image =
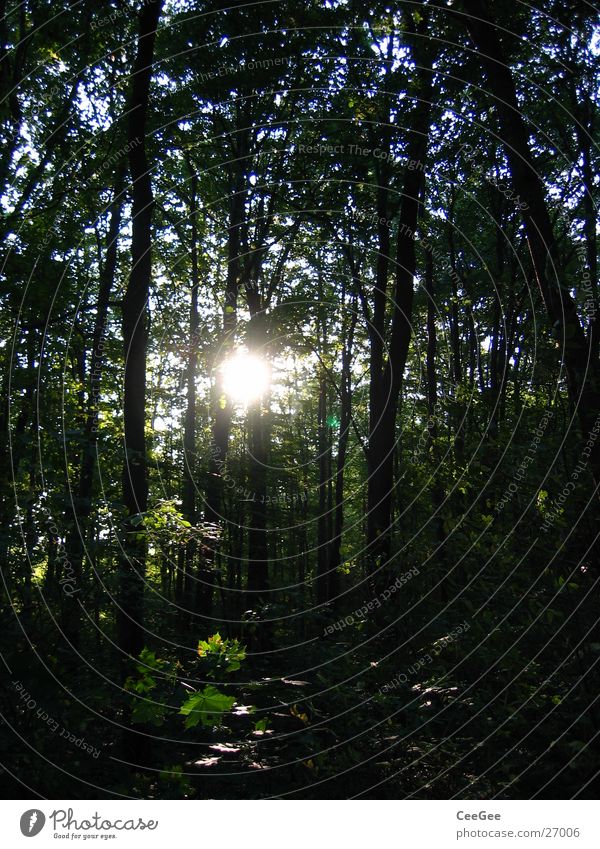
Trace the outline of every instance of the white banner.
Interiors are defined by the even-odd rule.
[[[534,847],[592,849],[600,848],[599,804],[594,801],[506,801],[494,802],[416,801],[216,801],[79,801],[59,801],[26,800],[0,802],[2,848],[75,844],[81,845],[158,846],[173,849],[183,840],[195,847],[261,849],[305,849],[309,844],[318,849],[367,849],[378,846],[442,849],[446,847]]]

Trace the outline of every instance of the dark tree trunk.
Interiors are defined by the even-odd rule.
[[[153,198],[150,170],[146,150],[147,117],[156,31],[163,0],[149,0],[142,7],[139,17],[139,38],[133,74],[128,127],[129,159],[132,183],[132,267],[122,307],[125,366],[124,375],[124,437],[125,459],[123,473],[123,496],[126,512],[124,554],[119,563],[119,593],[118,644],[124,655],[137,656],[144,645],[143,601],[146,555],[146,545],[135,518],[146,511],[148,491],[145,436],[146,390],[146,361],[148,326],[148,300],[152,266],[151,253],[151,237]]]
[[[318,399],[317,420],[318,436],[317,440],[318,458],[318,503],[317,526],[317,555],[315,588],[317,603],[324,604],[329,600],[329,547],[331,540],[331,515],[329,501],[329,494],[331,482],[331,429],[329,421],[329,393],[328,374],[326,362],[328,343],[328,326],[325,314],[325,295],[323,281],[321,250],[317,254],[318,300],[318,355],[319,359],[318,376]]]
[[[431,252],[427,250],[425,258],[425,291],[427,299],[427,339],[426,368],[428,411],[428,415],[431,426],[429,430],[430,437],[429,442],[433,442],[437,433],[436,423],[437,409],[437,378],[436,367],[437,345],[436,312],[433,271],[433,258]]]
[[[437,353],[436,304],[435,300],[433,256],[428,250],[425,257],[425,290],[427,298],[427,342],[426,365],[428,416],[428,434],[427,438],[429,453],[433,463],[432,500],[434,511],[434,523],[437,547],[437,561],[440,566],[440,592],[442,603],[446,602],[448,597],[446,576],[447,566],[444,548],[446,540],[442,512],[445,496],[444,488],[438,472],[439,457],[436,443],[438,435],[438,401],[436,357]]]
[[[191,178],[191,198],[190,207],[191,229],[191,282],[189,324],[189,342],[186,373],[186,387],[187,391],[183,441],[184,457],[182,511],[187,521],[194,527],[197,521],[195,480],[196,464],[196,385],[198,366],[199,320],[198,298],[199,278],[198,261],[197,176],[194,171]],[[202,587],[200,583],[204,576],[194,574],[194,562],[197,546],[192,539],[185,545],[184,570],[185,575],[184,588],[184,596],[186,608],[197,607],[202,595]]]
[[[260,398],[250,404],[248,420],[249,430],[249,487],[251,492],[248,540],[248,577],[247,586],[250,593],[249,601],[251,608],[255,609],[266,601],[269,582],[267,530],[267,486],[268,434],[262,407],[264,399]],[[266,328],[266,315],[256,288],[247,290],[248,304],[251,316],[248,334],[248,342],[249,350],[259,356],[265,356],[267,335]]]
[[[389,562],[393,481],[394,449],[396,442],[396,414],[410,342],[413,295],[413,281],[416,268],[415,235],[420,207],[430,123],[432,83],[432,72],[420,61],[421,66],[418,104],[415,109],[406,155],[408,159],[420,163],[420,167],[405,171],[397,239],[395,278],[392,319],[387,358],[376,375],[370,398],[370,417],[368,459],[368,475],[367,567],[370,573],[374,573]],[[377,299],[381,297],[378,284],[375,294]],[[379,364],[372,359],[371,369]]]
[[[237,156],[240,161],[233,163],[234,169],[229,206],[227,253],[228,260],[223,315],[223,330],[218,355],[221,362],[225,359],[232,347],[237,320],[238,296],[241,283],[241,251],[242,229],[245,218],[245,174],[243,166],[243,159],[245,152],[244,134],[241,134]],[[221,372],[217,367],[215,382],[216,401],[212,439],[213,443],[209,460],[209,471],[206,498],[206,520],[218,524],[222,523],[221,509],[222,485],[222,475],[227,456],[232,412],[231,403],[224,392]]]
[[[331,430],[328,420],[328,382],[325,368],[322,364],[319,370],[318,425],[318,462],[319,474],[318,497],[317,538],[316,599],[319,604],[326,603],[329,599],[329,565],[328,550],[331,539],[331,526],[330,519],[331,515],[328,508],[328,489],[331,478]]]
[[[124,168],[119,168],[116,175],[113,200],[111,206],[105,258],[101,271],[92,340],[89,369],[89,385],[83,436],[79,478],[73,501],[74,524],[68,535],[65,547],[68,560],[71,565],[75,590],[63,607],[63,629],[72,645],[78,645],[80,618],[79,595],[82,588],[81,581],[88,520],[91,512],[93,489],[93,477],[98,425],[98,408],[104,364],[104,348],[106,337],[110,294],[114,283],[118,257],[118,240],[123,206]]]
[[[0,418],[0,468],[3,475],[5,486],[0,489],[0,569],[8,581],[10,577],[10,570],[8,566],[9,543],[11,526],[15,518],[15,500],[12,485],[7,485],[9,481],[16,481],[29,439],[26,435],[27,429],[31,427],[34,433],[35,402],[34,361],[37,342],[34,330],[28,330],[26,340],[27,362],[27,378],[24,396],[20,399],[20,407],[12,434],[10,426],[10,415],[13,402],[8,392],[9,380],[8,372],[4,376],[6,384],[3,392],[2,407]]]
[[[386,466],[384,445],[380,437],[386,400],[390,401],[393,411],[394,421],[396,405],[386,392],[384,354],[386,309],[389,263],[391,246],[389,222],[389,186],[390,178],[389,169],[383,167],[378,175],[377,204],[378,228],[378,250],[373,301],[372,319],[368,325],[370,352],[369,415],[367,510],[367,572],[375,571],[377,556],[386,557],[391,511],[391,495],[392,481],[387,480],[388,472],[392,470],[393,456],[393,441],[390,450],[390,465]],[[389,134],[385,134],[384,163],[389,161],[387,157],[390,147]],[[384,127],[389,123],[389,111]]]
[[[245,181],[244,160],[247,144],[247,134],[242,132],[239,139],[232,178],[229,211],[227,253],[228,258],[223,316],[223,329],[218,354],[220,365],[232,350],[237,319],[238,296],[241,283],[241,255],[242,229],[245,219]],[[226,467],[231,426],[232,404],[224,391],[222,371],[217,367],[215,371],[215,399],[211,449],[209,456],[204,517],[206,521],[218,526],[223,533],[225,521],[223,515],[223,477]],[[203,584],[199,588],[198,611],[207,617],[211,614],[213,597],[212,572],[206,563],[202,578]],[[212,561],[216,556],[216,547],[220,545],[213,536],[206,539],[202,554]]]
[[[455,430],[454,443],[457,463],[462,466],[464,461],[465,421],[467,406],[463,401],[461,395],[463,375],[463,370],[461,352],[461,339],[459,319],[458,296],[458,268],[455,243],[454,242],[454,211],[455,203],[454,190],[451,188],[451,199],[447,232],[450,252],[451,279],[451,298],[449,322],[450,326],[451,356],[452,365],[451,372],[451,377],[454,387],[454,399],[455,413],[454,420]]]
[[[342,360],[340,394],[340,418],[335,477],[335,485],[333,519],[333,531],[330,549],[328,592],[328,600],[335,600],[339,591],[339,575],[338,570],[341,563],[341,547],[344,517],[344,476],[352,413],[352,404],[351,367],[354,336],[357,319],[357,307],[354,299],[350,318],[346,330],[342,353]]]

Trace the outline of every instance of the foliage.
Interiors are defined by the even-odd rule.
[[[484,2],[520,107],[506,121],[490,75],[464,4],[284,1],[271,4],[165,3],[161,11],[146,111],[144,146],[128,137],[141,15],[116,5],[23,2],[4,16],[0,125],[0,331],[0,525],[2,693],[1,788],[7,797],[21,798],[23,785],[47,798],[265,798],[281,794],[304,798],[496,798],[597,796],[598,615],[597,610],[600,345],[598,259],[598,23],[590,4]],[[260,397],[242,401],[224,390],[221,364],[237,349],[261,358],[272,379]],[[153,250],[140,259],[131,228],[140,182],[131,180],[132,157],[144,153],[154,201],[140,204]],[[141,269],[147,276],[148,298],[135,320],[136,353],[125,349],[124,328]],[[521,140],[522,181],[506,138],[507,125]],[[532,247],[532,221],[547,240],[541,258]],[[410,152],[420,139],[427,146],[417,162]],[[138,764],[131,774],[116,769],[121,762]]]

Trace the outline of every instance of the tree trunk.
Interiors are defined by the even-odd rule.
[[[410,342],[413,295],[413,281],[416,269],[415,235],[420,207],[430,123],[432,84],[432,72],[421,63],[419,98],[414,114],[406,155],[408,160],[420,163],[420,167],[405,170],[397,238],[394,299],[388,354],[371,395],[368,458],[368,481],[367,570],[372,574],[389,562],[393,481],[394,449],[396,441],[396,414]]]
[[[151,253],[151,236],[153,197],[150,171],[146,151],[146,126],[156,31],[163,0],[149,0],[142,7],[139,17],[139,38],[133,74],[128,127],[129,159],[132,183],[132,267],[122,306],[123,335],[125,363],[124,384],[124,437],[125,459],[123,473],[123,497],[126,510],[124,553],[119,563],[119,593],[118,644],[124,655],[137,656],[144,645],[143,600],[146,554],[146,544],[136,518],[146,511],[148,491],[145,436],[146,388],[146,359],[148,328],[148,300],[152,266]]]
[[[455,425],[455,431],[454,444],[457,463],[462,466],[464,462],[464,449],[467,406],[462,399],[462,391],[463,371],[461,353],[461,342],[459,320],[458,297],[458,287],[457,283],[458,273],[456,250],[454,240],[454,217],[455,197],[454,189],[451,187],[451,199],[447,231],[450,254],[451,274],[451,299],[449,320],[452,358],[452,372],[451,376],[454,387]]]
[[[319,363],[318,372],[317,445],[318,453],[318,494],[316,578],[315,585],[317,603],[324,604],[329,600],[329,547],[331,540],[331,515],[328,495],[331,483],[331,427],[328,419],[329,409],[328,375],[326,362],[328,345],[328,324],[324,313],[325,301],[322,267],[322,254],[319,249],[317,256],[317,295],[318,299],[317,338]]]
[[[440,593],[442,604],[448,600],[447,583],[447,560],[444,548],[446,540],[442,513],[445,497],[444,488],[438,472],[439,457],[436,443],[438,435],[438,402],[436,358],[437,354],[436,304],[435,299],[433,257],[431,251],[427,251],[425,258],[425,289],[427,300],[427,339],[426,368],[428,411],[427,438],[429,453],[433,463],[432,486],[432,503],[434,510],[434,524],[437,546],[436,550],[437,554],[436,561],[440,567]]]
[[[249,603],[253,610],[265,602],[269,584],[267,529],[267,482],[268,436],[262,409],[263,399],[259,398],[249,406],[249,483],[251,494],[248,539],[248,579],[247,586],[250,593]],[[259,356],[264,356],[266,345],[266,316],[258,293],[254,290],[247,291],[249,309],[251,315],[248,336],[249,350]]]
[[[104,347],[106,338],[109,301],[117,267],[118,253],[118,240],[124,199],[123,194],[125,172],[122,166],[116,173],[113,199],[111,207],[105,259],[100,275],[89,367],[89,385],[86,416],[83,436],[79,478],[73,501],[74,523],[68,535],[65,546],[68,560],[71,564],[75,587],[80,593],[85,545],[86,526],[91,512],[93,490],[93,477],[98,425],[98,407],[104,363]],[[73,645],[78,645],[80,618],[79,596],[76,592],[69,596],[63,608],[63,630]]]
[[[189,324],[189,342],[186,373],[186,383],[187,391],[183,441],[184,455],[182,511],[185,518],[193,527],[196,523],[196,496],[195,483],[196,461],[196,383],[198,367],[199,317],[198,301],[199,273],[198,266],[197,175],[194,171],[191,178],[191,200],[190,207],[191,229],[191,282]],[[184,570],[184,603],[188,611],[193,606],[197,608],[202,596],[202,588],[200,582],[204,576],[194,576],[194,560],[197,548],[196,543],[192,540],[185,545]]]
[[[333,517],[333,531],[330,549],[328,592],[328,600],[335,600],[339,590],[339,575],[338,570],[341,563],[341,549],[344,515],[344,475],[351,421],[352,405],[351,364],[355,330],[357,319],[357,310],[356,301],[353,301],[351,316],[346,332],[342,352],[341,384],[340,389],[340,419],[335,478],[335,487]]]
[[[218,355],[221,364],[233,347],[237,316],[238,298],[241,281],[241,233],[245,215],[245,173],[243,167],[246,145],[246,135],[241,132],[234,169],[229,206],[228,237],[227,255],[228,259],[223,317],[223,329]],[[222,502],[223,476],[228,453],[232,411],[232,405],[223,388],[223,375],[218,366],[215,372],[215,401],[211,448],[209,456],[205,511],[205,520],[224,530],[223,506]],[[212,608],[213,589],[210,569],[204,569],[204,584],[199,589],[199,612],[206,616],[210,615]],[[204,550],[212,560],[217,554],[213,549],[220,544],[212,536],[205,541]]]
[[[329,599],[329,567],[328,548],[331,540],[330,527],[330,514],[328,510],[328,487],[331,477],[331,429],[328,422],[328,383],[325,368],[321,364],[319,371],[318,424],[318,462],[319,474],[318,497],[317,539],[316,597],[319,604],[325,604]]]

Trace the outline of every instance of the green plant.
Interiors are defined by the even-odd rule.
[[[179,713],[187,717],[184,723],[185,728],[195,727],[200,722],[204,726],[220,725],[223,714],[231,710],[236,701],[236,697],[230,697],[219,691],[212,685],[207,685],[204,689],[191,694],[181,707]]]
[[[221,674],[237,671],[246,656],[245,647],[240,644],[239,640],[222,638],[218,632],[206,640],[199,642],[197,652],[204,668],[203,670],[208,677],[214,678]]]

